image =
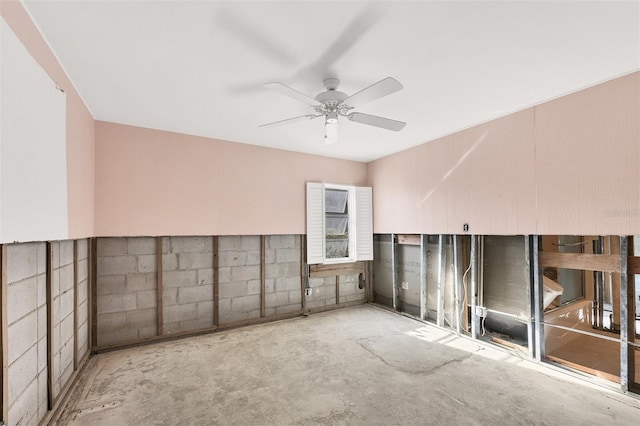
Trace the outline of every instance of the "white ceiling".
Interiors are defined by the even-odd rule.
[[[357,2],[353,1],[198,1],[23,1],[96,119],[359,161],[373,160],[524,108],[640,69],[640,1],[615,2],[513,1],[432,2],[428,1]],[[322,79],[335,76],[342,81],[340,90],[351,94],[390,75],[402,83],[405,89],[356,110],[408,122],[404,130],[397,133],[340,119],[340,141],[334,146],[323,145],[323,120],[305,121],[278,128],[257,128],[261,124],[313,112],[311,108],[261,86],[276,80],[312,96],[322,91]]]

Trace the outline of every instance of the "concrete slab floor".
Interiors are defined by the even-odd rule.
[[[72,396],[57,423],[68,425],[364,425],[394,425],[445,424],[450,425],[527,424],[570,425],[637,424],[640,417],[640,400],[581,383],[573,383],[564,375],[550,376],[547,369],[517,357],[370,305],[365,305],[301,318],[95,355],[72,391]]]

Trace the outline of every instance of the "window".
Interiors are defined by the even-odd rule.
[[[317,183],[307,183],[307,264],[319,264],[342,263],[373,259],[373,247],[372,210],[371,206],[372,192],[371,188]]]

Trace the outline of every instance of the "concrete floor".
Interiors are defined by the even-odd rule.
[[[448,334],[438,329],[370,305],[365,305],[297,319],[101,354],[91,359],[58,423],[80,425],[287,425],[371,425],[464,424],[635,425],[640,417],[640,400],[593,386],[494,348]]]

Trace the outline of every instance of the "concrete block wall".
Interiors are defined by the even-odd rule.
[[[165,334],[213,327],[213,237],[196,236],[192,237],[179,237],[163,237],[163,326]]]
[[[301,261],[300,235],[272,235],[265,238],[265,316],[291,312],[302,309],[301,274],[300,275]]]
[[[345,303],[359,301],[364,301],[366,296],[364,285],[363,284],[363,288],[359,288],[359,274],[340,275],[339,289],[339,293],[340,303]]]
[[[221,324],[260,317],[261,267],[260,236],[219,236],[218,241],[219,295],[219,320]],[[277,274],[274,272],[265,279],[274,279]]]
[[[25,244],[12,244],[7,246],[7,311],[8,333],[8,362],[9,402],[8,425],[27,425],[37,424],[47,413],[48,396],[47,383],[48,378],[47,357],[46,256],[46,243],[27,243]]]
[[[73,372],[74,328],[74,264],[73,240],[51,242],[52,268],[53,328],[54,333],[53,338],[53,389],[54,399],[59,394],[63,386],[71,376]]]
[[[97,243],[97,346],[137,341],[157,334],[157,282],[156,237],[128,237],[126,238],[98,238]]]
[[[77,302],[76,306],[77,318],[77,359],[80,360],[86,355],[89,350],[89,256],[89,242],[87,239],[77,240]]]

